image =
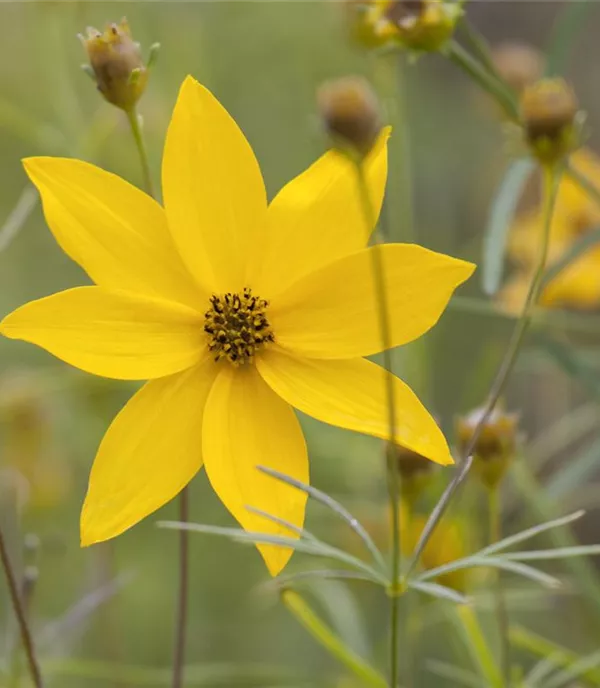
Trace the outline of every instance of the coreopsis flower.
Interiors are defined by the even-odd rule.
[[[101,443],[92,471],[80,522],[83,546],[116,537],[173,498],[204,466],[213,489],[246,530],[289,535],[288,530],[249,511],[250,504],[301,527],[304,518],[306,495],[258,471],[257,465],[269,466],[306,483],[309,479],[307,448],[294,408],[327,423],[384,438],[389,434],[383,369],[364,358],[382,350],[368,240],[370,232],[361,213],[355,166],[345,155],[331,151],[281,190],[268,206],[261,172],[249,144],[232,118],[208,90],[189,77],[183,83],[166,137],[162,171],[164,206],[116,176],[79,160],[35,158],[24,161],[28,174],[41,193],[46,220],[63,249],[85,269],[96,285],[74,288],[27,304],[6,317],[0,326],[3,335],[35,343],[70,364],[96,375],[127,380],[149,380],[119,413]],[[396,347],[420,336],[436,323],[455,288],[472,274],[474,265],[412,245],[391,244],[382,248],[390,303],[391,344]],[[406,384],[394,377],[397,408],[395,441],[440,464],[452,463],[448,445],[435,422]],[[386,131],[364,163],[374,207],[381,207],[387,171]],[[292,553],[287,549],[260,545],[259,549],[272,575],[279,573]]]
[[[551,228],[548,263],[549,268],[564,255],[576,241],[586,234],[597,229],[600,224],[600,207],[576,181],[567,175],[563,175],[559,186]],[[516,313],[521,310],[532,278],[538,256],[544,219],[542,207],[537,207],[518,218],[511,230],[508,245],[508,255],[515,264],[516,270],[499,294],[499,303],[509,312]],[[600,248],[591,247],[555,276],[543,289],[539,299],[541,305],[547,307],[564,307],[584,310],[596,308],[600,303]],[[600,160],[590,149],[580,149],[571,155],[570,164],[594,183],[600,186]]]

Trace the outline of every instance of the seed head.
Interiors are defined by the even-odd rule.
[[[521,94],[527,87],[541,79],[544,71],[544,58],[541,52],[532,46],[526,44],[510,42],[498,45],[493,51],[493,61],[499,75],[517,94]]]
[[[520,103],[521,117],[527,141],[535,155],[544,162],[555,162],[569,153],[576,146],[576,123],[578,112],[578,102],[572,90],[562,78],[540,80],[529,86],[523,92]]]
[[[485,486],[492,489],[500,483],[509,465],[515,457],[518,438],[518,416],[497,409],[492,412],[483,426],[473,450],[474,460],[473,468]],[[476,409],[468,415],[458,418],[456,426],[458,443],[462,451],[466,451],[470,445],[483,413],[483,409]]]
[[[127,20],[123,18],[120,22],[107,25],[103,33],[92,27],[87,27],[87,36],[79,36],[87,53],[90,67],[99,90],[107,101],[124,110],[129,110],[134,107],[146,88],[148,77],[148,70],[141,57],[140,45],[133,40]]]
[[[366,80],[362,77],[351,76],[324,83],[319,90],[317,97],[319,111],[328,134],[332,137],[334,144],[344,150],[356,153],[361,156],[365,156],[371,149],[381,129],[381,121],[379,104],[376,95]]]

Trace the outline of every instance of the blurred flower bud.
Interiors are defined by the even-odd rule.
[[[123,18],[119,23],[113,23],[107,26],[103,33],[92,27],[87,27],[87,36],[79,36],[86,50],[93,75],[99,90],[108,102],[126,111],[134,107],[146,88],[148,77],[148,70],[142,61],[139,43],[133,41],[127,20]]]
[[[343,19],[345,23],[348,35],[351,41],[365,48],[375,48],[385,44],[387,38],[378,31],[379,13],[373,2],[366,0],[344,0],[341,4],[343,15]]]
[[[354,76],[349,76],[325,83],[320,88],[317,95],[319,111],[328,133],[332,138],[336,146],[343,150],[358,153],[361,157],[366,155],[371,149],[381,129],[381,121],[379,104],[376,95],[365,78]]]
[[[479,435],[473,451],[474,459],[473,469],[487,488],[492,489],[499,484],[516,453],[518,433],[518,416],[496,409],[490,414]],[[466,416],[458,419],[456,426],[458,443],[462,452],[466,452],[471,443],[482,416],[484,409],[476,409]]]
[[[440,50],[453,34],[456,24],[462,13],[461,3],[455,2],[445,2],[441,0],[395,0],[387,3],[387,7],[384,13],[384,17],[396,35],[396,39],[404,46],[415,51],[434,52]],[[382,33],[389,33],[390,29],[379,28]]]
[[[529,86],[523,91],[520,102],[521,116],[527,140],[535,156],[543,162],[549,163],[556,162],[565,156],[575,147],[577,138],[575,125],[578,112],[578,102],[572,90],[562,78],[540,80]]]
[[[493,51],[492,58],[499,75],[517,94],[521,94],[527,87],[541,79],[543,75],[545,63],[542,53],[531,45],[510,42],[498,45]]]
[[[388,443],[386,452],[387,456],[388,466],[392,466],[394,461],[400,476],[400,495],[406,502],[408,506],[412,506],[416,501],[431,484],[435,476],[436,470],[436,464],[417,453],[398,445]]]

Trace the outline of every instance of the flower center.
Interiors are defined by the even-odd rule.
[[[209,335],[208,349],[215,353],[215,362],[225,358],[235,366],[246,363],[252,363],[256,352],[269,342],[274,342],[274,336],[266,316],[268,302],[253,295],[250,288],[244,288],[242,293],[227,293],[223,295],[213,295],[210,299],[211,308],[205,313],[204,331]]]

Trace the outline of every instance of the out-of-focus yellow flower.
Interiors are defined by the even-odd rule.
[[[27,507],[34,509],[45,509],[55,506],[63,500],[69,491],[72,481],[71,471],[66,461],[61,458],[54,446],[53,429],[48,405],[38,380],[32,374],[16,373],[8,377],[4,377],[0,382],[0,469],[15,469],[25,481],[24,500]]]
[[[548,267],[559,260],[572,245],[585,234],[600,227],[600,207],[579,184],[567,175],[563,175],[559,188],[551,228]],[[539,252],[544,219],[542,210],[538,207],[518,218],[510,232],[508,247],[508,254],[517,267],[517,271],[508,281],[499,295],[499,303],[511,313],[518,313],[524,304]],[[563,270],[544,288],[538,302],[545,307],[565,307],[585,310],[595,308],[600,304],[600,247],[592,247]],[[579,149],[570,158],[571,165],[600,188],[600,160],[590,149]]]
[[[461,558],[469,552],[470,538],[465,522],[451,517],[445,517],[437,526],[427,544],[421,557],[421,565],[426,570],[433,569]],[[427,519],[424,515],[414,515],[409,518],[406,507],[401,512],[400,520],[401,544],[404,555],[408,556],[412,553],[425,526]],[[468,584],[468,571],[463,569],[445,574],[435,580],[441,584],[459,591],[465,591]]]
[[[456,24],[462,13],[462,2],[446,2],[442,0],[376,0],[374,13],[377,18],[377,34],[388,40],[397,42],[404,47],[419,52],[434,52],[441,49],[453,34]]]
[[[383,369],[365,358],[382,350],[372,269],[372,251],[381,250],[386,273],[390,319],[390,345],[394,347],[416,339],[435,324],[456,287],[471,275],[474,265],[412,245],[388,244],[381,248],[365,248],[372,230],[362,213],[356,167],[342,152],[330,151],[284,188],[267,208],[265,185],[250,145],[229,114],[207,89],[190,77],[183,83],[167,134],[162,173],[165,207],[118,177],[78,160],[36,158],[25,161],[26,170],[41,194],[46,220],[61,245],[88,273],[97,286],[77,287],[25,305],[1,321],[2,335],[35,343],[68,363],[93,374],[120,379],[150,379],[118,415],[103,440],[93,467],[80,525],[84,546],[117,536],[173,498],[204,465],[213,488],[234,517],[248,530],[289,535],[287,528],[249,511],[249,504],[301,527],[307,495],[256,470],[260,464],[308,482],[308,453],[294,407],[322,421],[378,437],[389,436]],[[446,440],[435,422],[407,385],[395,377],[396,441],[440,464],[453,463]],[[387,132],[383,132],[364,163],[368,189],[378,215],[387,178]],[[279,573],[293,552],[262,544],[259,548],[272,575]]]

